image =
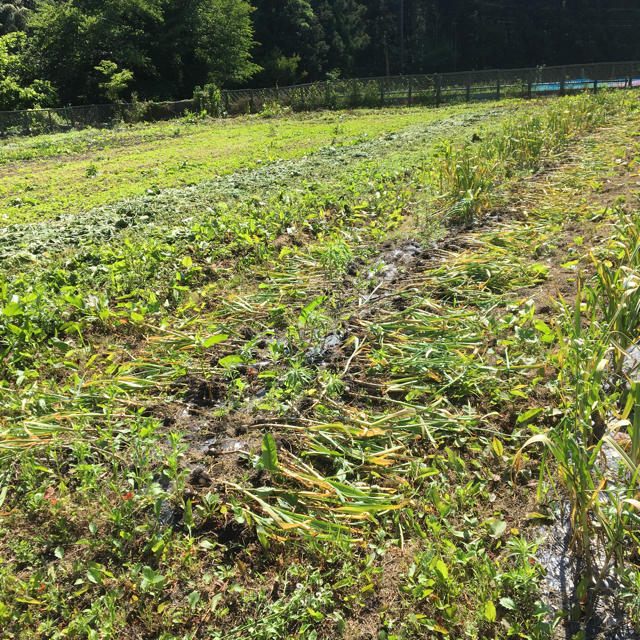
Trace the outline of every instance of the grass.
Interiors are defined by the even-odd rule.
[[[593,203],[606,180],[617,175],[622,150],[629,182],[637,149],[618,140],[637,126],[637,99],[632,92],[543,102],[236,121],[229,123],[185,123],[190,138],[167,143],[167,125],[102,135],[91,131],[50,140],[54,148],[70,147],[69,168],[53,166],[46,140],[24,140],[4,149],[7,166],[34,172],[36,206],[8,208],[2,246],[0,369],[0,619],[6,638],[415,638],[429,636],[551,638],[562,616],[545,597],[534,522],[546,487],[575,501],[573,529],[590,572],[583,616],[593,613],[604,566],[591,542],[601,540],[616,561],[631,621],[638,623],[637,575],[626,545],[635,538],[636,386],[604,397],[596,373],[621,375],[619,354],[635,337],[635,306],[618,313],[620,296],[632,296],[637,252],[624,241],[637,226],[634,209],[605,209]],[[162,163],[183,144],[202,159],[188,188],[162,168],[154,192],[126,200],[148,185],[135,177],[146,150]],[[591,264],[585,234],[598,224],[612,240],[594,246],[593,280],[559,303],[567,313],[555,322],[536,292],[577,276],[576,266]],[[133,166],[129,187],[110,174],[101,188],[91,175],[60,181],[59,194],[43,203],[63,170],[81,176],[88,155],[113,144],[129,151],[112,164],[123,173]],[[606,443],[620,454],[619,483],[603,491],[596,453]],[[594,444],[589,421],[595,401],[603,418],[618,410],[616,430]],[[278,141],[257,167],[255,150],[269,148],[276,128]],[[485,217],[497,209],[520,213],[497,220]],[[210,153],[212,142],[234,134],[223,149]],[[629,450],[615,437],[624,430],[632,442]],[[562,250],[570,223],[579,227]],[[202,182],[213,171],[230,174]],[[533,445],[547,443],[551,457]]]
[[[0,206],[3,210],[4,223],[54,218],[62,213],[75,213],[160,189],[193,185],[216,176],[253,168],[278,160],[299,159],[322,148],[352,146],[414,128],[417,136],[428,124],[442,119],[443,112],[412,109],[396,109],[383,112],[376,111],[309,114],[267,119],[259,116],[244,117],[230,121],[186,119],[158,125],[139,125],[126,129],[105,132],[90,130],[68,134],[56,134],[5,142],[0,145]],[[462,106],[446,109],[446,117],[459,117],[469,114],[481,117],[492,107],[481,106],[469,107]],[[505,113],[511,107],[506,104],[499,109]]]

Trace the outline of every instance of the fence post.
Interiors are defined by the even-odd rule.
[[[466,102],[470,102],[471,98],[471,84],[469,79],[467,77],[465,94]]]
[[[381,78],[379,81],[380,105],[384,107],[384,82]]]
[[[229,92],[228,91],[224,91],[225,110],[227,114],[229,114],[230,108]]]
[[[559,91],[561,96],[565,96],[565,88],[566,70],[564,67],[562,70],[562,75],[561,77]]]
[[[499,75],[497,79],[496,90],[496,99],[499,100],[500,100],[501,94],[501,85]]]
[[[48,120],[50,132],[53,132],[53,126],[52,113],[50,108],[48,111]]]
[[[598,80],[596,79],[594,79],[594,85],[593,89],[594,93],[597,93],[598,89]]]
[[[441,79],[438,73],[435,76],[435,96],[436,106],[439,106],[441,101]]]
[[[409,76],[408,83],[408,105],[411,106],[412,104],[412,76]]]

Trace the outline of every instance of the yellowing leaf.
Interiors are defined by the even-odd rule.
[[[444,635],[449,635],[449,631],[446,629],[434,623],[432,629],[435,631]]]
[[[495,622],[497,615],[496,607],[492,601],[488,601],[485,605],[484,612],[485,619],[489,622]]]
[[[373,456],[367,460],[370,464],[373,464],[377,466],[388,467],[393,465],[395,461],[388,459],[390,458],[379,456],[381,457],[377,457]]]
[[[309,524],[312,521],[308,520],[306,522],[296,523],[288,523],[280,521],[278,524],[282,530],[291,530],[299,528],[303,528]]]
[[[361,431],[354,434],[358,437],[374,437],[384,435],[386,434],[386,431],[382,429],[373,427],[373,428],[364,427]]]

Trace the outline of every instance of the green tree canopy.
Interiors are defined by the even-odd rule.
[[[11,110],[32,108],[36,106],[46,106],[54,102],[55,93],[51,84],[47,81],[28,79],[30,75],[25,60],[25,53],[26,35],[22,32],[13,32],[0,37],[0,110]]]
[[[326,66],[326,57],[329,50],[322,25],[312,6],[308,0],[255,0],[256,11],[255,18],[255,36],[257,41],[256,58],[265,69],[257,78],[256,83],[265,85],[280,84],[300,81],[306,78],[314,79],[318,77]]]
[[[367,32],[366,13],[366,7],[355,0],[313,0],[314,10],[318,17],[323,29],[327,46],[326,63],[327,70],[339,69],[345,74],[349,75],[353,73],[357,63],[357,59],[362,50],[370,43],[370,38]]]
[[[58,90],[64,102],[96,100],[101,96],[100,83],[103,79],[101,71],[95,70],[102,60],[111,60],[121,67],[129,69],[144,83],[154,76],[154,72],[148,52],[153,43],[153,35],[162,20],[161,1],[155,0],[40,0],[29,22],[30,44],[36,66],[41,75],[51,80]]]
[[[116,63],[108,60],[103,60],[94,69],[103,74],[105,80],[99,84],[100,88],[104,90],[106,97],[112,102],[117,102],[120,95],[127,87],[127,86],[133,79],[133,73],[127,69],[120,69]]]
[[[0,35],[16,31],[23,31],[26,27],[29,14],[29,8],[28,3],[21,0],[13,0],[6,2],[0,1]]]
[[[53,83],[63,104],[105,100],[106,82],[100,61],[113,62],[119,72],[130,71],[134,77],[118,85],[118,99],[126,98],[129,91],[135,91],[144,99],[184,98],[192,95],[194,88],[212,81],[221,86],[288,84],[323,79],[338,69],[343,77],[481,69],[640,59],[640,8],[637,0],[436,0],[187,0],[0,0],[0,33],[23,31],[28,35],[20,56],[24,63],[20,76],[12,75],[13,81],[30,87],[38,77]]]
[[[248,2],[236,0],[201,0],[197,3],[194,35],[195,55],[206,70],[208,80],[221,84],[246,80],[259,71],[260,67],[251,61],[250,50],[254,44],[252,23],[250,17],[253,9]]]
[[[191,92],[196,84],[212,80],[221,83],[246,79],[259,68],[251,62],[250,51],[252,44],[251,5],[243,0],[39,0],[29,21],[30,47],[35,65],[42,76],[51,80],[58,89],[63,102],[96,101],[103,95],[104,73],[100,66],[104,59],[131,72],[136,81],[129,86],[148,98],[183,97]]]

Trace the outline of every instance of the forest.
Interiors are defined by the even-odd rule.
[[[334,77],[358,77],[626,60],[637,59],[640,8],[634,0],[375,0],[363,2],[349,0],[79,0],[1,0],[0,5],[0,110],[127,100],[134,94],[145,100],[190,98],[196,86],[211,82],[224,87],[285,85]]]

